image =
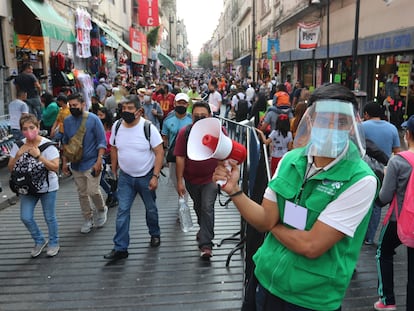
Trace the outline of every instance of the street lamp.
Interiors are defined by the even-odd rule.
[[[172,58],[172,24],[174,23],[174,19],[170,14],[169,19],[169,42],[170,40],[169,44],[170,46],[169,50],[169,54]]]

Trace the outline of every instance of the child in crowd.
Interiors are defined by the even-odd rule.
[[[289,118],[287,114],[280,114],[277,121],[275,130],[272,130],[267,139],[263,132],[259,130],[258,131],[260,134],[263,142],[267,145],[271,143],[271,175],[273,175],[277,167],[279,162],[285,153],[292,149],[293,143],[293,139],[292,134],[290,130],[290,125]]]

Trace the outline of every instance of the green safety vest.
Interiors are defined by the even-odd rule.
[[[357,228],[353,238],[346,236],[338,242],[328,251],[316,259],[311,259],[293,252],[281,244],[272,234],[268,234],[263,244],[258,250],[253,258],[256,265],[255,274],[261,285],[274,295],[295,305],[315,310],[335,310],[340,307],[357,262],[361,247],[368,225],[372,209],[372,207]],[[347,155],[330,169],[319,173],[307,180],[298,204],[308,209],[305,230],[310,230],[322,211],[343,192],[362,178],[369,175],[375,176],[366,163],[361,159],[355,146],[351,143]],[[294,201],[300,191],[307,168],[307,157],[304,153],[305,148],[297,148],[286,154],[276,178],[269,183],[269,187],[277,193],[277,201],[280,214],[280,221],[282,222],[286,200]]]

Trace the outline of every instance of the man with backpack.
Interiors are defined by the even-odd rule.
[[[160,120],[162,120],[164,116],[163,110],[162,110],[160,105],[155,101],[151,99],[153,92],[151,89],[147,89],[143,95],[142,99],[144,112],[144,117],[152,123],[157,129],[159,131],[161,130],[160,125]]]
[[[248,101],[246,99],[246,95],[242,86],[238,86],[237,92],[232,98],[232,108],[231,108],[235,115],[235,121],[238,122],[245,120],[246,120],[248,115],[250,106],[249,105]]]
[[[130,217],[130,210],[137,194],[139,194],[145,206],[146,212],[146,220],[150,237],[150,247],[159,247],[161,242],[158,212],[156,201],[156,192],[163,162],[164,155],[161,135],[154,125],[150,123],[148,139],[145,128],[148,121],[143,118],[143,110],[142,105],[139,99],[136,95],[129,95],[122,103],[121,119],[114,124],[110,138],[112,171],[113,175],[117,176],[119,205],[116,221],[116,232],[113,239],[114,245],[113,249],[103,257],[106,259],[113,260],[123,259],[128,257]]]
[[[411,224],[407,225],[407,221],[414,212],[412,190],[414,186],[413,166],[414,162],[414,115],[401,125],[407,129],[404,138],[407,142],[408,150],[400,153],[393,157],[389,160],[383,182],[376,204],[382,206],[391,203],[380,234],[381,238],[378,244],[376,259],[378,272],[378,293],[380,298],[374,305],[374,310],[397,310],[394,290],[393,269],[393,258],[396,253],[395,249],[402,244],[402,240],[407,244],[400,233],[405,231],[410,233],[412,237],[414,229]],[[414,244],[407,245],[408,260],[407,265],[408,275],[406,299],[406,311],[414,310],[414,279],[413,275],[414,267]],[[409,211],[409,215],[404,213]]]

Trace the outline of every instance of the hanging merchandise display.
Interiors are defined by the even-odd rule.
[[[76,35],[77,33],[76,42],[76,56],[80,58],[89,58],[91,55],[91,41],[90,32],[92,29],[91,17],[89,13],[85,9],[81,8],[77,8],[75,13],[76,17]]]

